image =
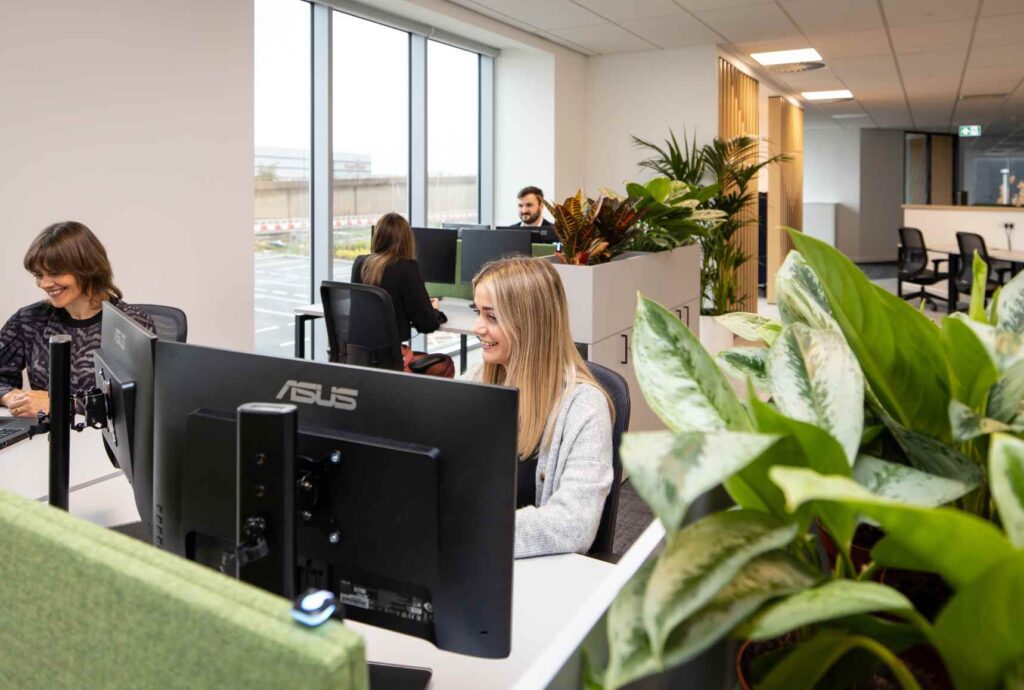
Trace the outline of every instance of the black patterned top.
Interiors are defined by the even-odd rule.
[[[22,386],[22,371],[27,368],[30,386],[34,390],[48,390],[49,376],[49,340],[52,335],[66,334],[72,337],[71,389],[74,394],[95,387],[95,374],[92,352],[100,347],[102,312],[83,320],[72,319],[64,309],[55,308],[46,300],[18,309],[0,331],[0,397]],[[126,313],[147,329],[155,333],[155,328],[149,314],[112,297],[111,303]]]

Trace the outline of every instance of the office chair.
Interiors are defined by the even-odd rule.
[[[628,431],[631,406],[628,385],[622,376],[610,369],[592,362],[587,362],[590,372],[612,400],[615,411],[615,417],[613,429],[613,481],[609,494],[606,499],[597,534],[588,554],[603,560],[616,561],[617,557],[613,556],[613,549],[620,489],[622,480],[622,465],[619,450],[623,433]]]
[[[1005,276],[1012,271],[1004,262],[993,262],[988,253],[985,241],[981,235],[965,232],[957,232],[957,241],[960,251],[959,269],[956,276],[956,283],[958,291],[970,296],[973,288],[973,257],[976,252],[988,266],[989,270],[986,280],[985,293],[986,297],[990,295],[1005,282]],[[995,281],[992,277],[993,272],[999,277]]]
[[[396,326],[394,308],[389,294],[381,288],[369,285],[324,281],[320,289],[329,342],[328,361],[400,371],[404,370],[401,346]],[[431,366],[445,361],[444,355],[427,355],[413,360],[409,369],[414,373],[425,373]]]
[[[945,299],[925,292],[925,287],[947,280],[949,276],[949,272],[940,272],[939,265],[949,259],[933,259],[934,270],[929,270],[927,251],[921,230],[911,227],[899,227],[900,245],[897,285],[897,296],[903,299],[922,299],[933,309],[937,309],[934,299]],[[920,291],[909,294],[902,294],[902,288],[904,281],[920,286]]]
[[[158,338],[162,340],[182,343],[186,343],[188,330],[186,313],[180,309],[170,306],[150,304],[133,304],[138,308],[149,314],[154,324]]]

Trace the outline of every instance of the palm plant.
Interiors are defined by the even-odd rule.
[[[701,285],[702,295],[702,314],[717,315],[736,310],[746,297],[739,291],[738,270],[750,258],[733,241],[737,232],[749,226],[755,220],[746,211],[755,199],[756,189],[751,189],[751,184],[761,170],[769,165],[790,160],[784,153],[758,162],[759,142],[756,138],[743,136],[728,140],[717,138],[702,147],[688,140],[684,133],[682,146],[670,129],[670,138],[660,146],[633,136],[634,146],[654,153],[651,157],[641,161],[639,165],[665,176],[697,187],[708,180],[718,186],[717,193],[704,203],[703,208],[722,211],[725,215],[724,221],[711,228],[700,237],[702,252]]]

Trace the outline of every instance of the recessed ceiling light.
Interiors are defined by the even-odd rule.
[[[849,114],[837,114],[830,116],[834,119],[848,119],[865,118],[869,116],[864,113],[851,113]]]
[[[807,92],[802,92],[800,96],[809,101],[832,101],[852,99],[853,95],[851,91],[844,89],[840,90],[817,91]]]
[[[788,50],[754,53],[749,56],[760,64],[766,66],[823,60],[821,56],[815,49],[810,48],[802,49]]]

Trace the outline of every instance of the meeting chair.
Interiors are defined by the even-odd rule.
[[[949,273],[940,271],[940,264],[949,261],[945,258],[932,260],[934,268],[928,269],[928,254],[921,231],[913,227],[899,227],[900,247],[897,281],[897,296],[903,299],[922,299],[933,309],[937,309],[934,299],[947,299],[926,292],[924,288],[949,279]],[[904,281],[920,286],[920,291],[903,295],[902,288]]]
[[[148,313],[154,324],[158,338],[162,340],[182,343],[186,343],[188,330],[186,313],[180,309],[171,306],[150,304],[134,304],[134,306]]]
[[[984,238],[976,233],[957,232],[957,241],[960,252],[960,257],[956,280],[957,290],[969,296],[973,288],[973,257],[975,253],[989,266],[984,295],[989,296],[1005,282],[1006,276],[1012,269],[1003,262],[994,262],[989,256]],[[997,275],[997,279],[992,278],[993,274]]]
[[[617,557],[613,555],[613,550],[620,490],[623,472],[619,449],[623,434],[628,431],[631,406],[628,386],[624,378],[616,372],[596,363],[588,362],[588,367],[591,373],[611,399],[615,412],[613,431],[613,452],[612,456],[613,470],[613,480],[610,492],[606,499],[597,534],[588,554],[593,557],[613,562],[617,561]]]
[[[404,370],[401,348],[392,300],[386,291],[376,286],[328,281],[323,281],[320,289],[329,343],[328,357],[330,362],[342,363],[400,371]],[[427,355],[414,359],[410,365],[410,372],[423,374],[431,367],[445,361],[444,355]]]

